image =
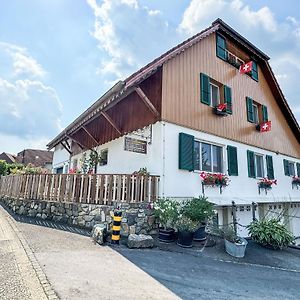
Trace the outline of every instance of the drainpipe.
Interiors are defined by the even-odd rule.
[[[165,195],[165,122],[162,122],[162,127],[163,125],[162,129],[163,147],[162,152],[163,158],[162,156],[163,161],[162,166],[163,170],[162,175],[162,197],[166,196]]]

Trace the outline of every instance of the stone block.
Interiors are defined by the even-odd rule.
[[[135,225],[131,225],[130,227],[129,225],[129,234],[135,234],[136,233],[136,229]]]
[[[94,218],[94,216],[92,215],[86,215],[85,217],[84,215],[84,220],[87,222],[91,222]]]
[[[92,239],[97,243],[101,245],[103,245],[105,243],[106,239],[107,228],[106,224],[96,224],[93,228],[91,235]]]
[[[154,224],[155,220],[155,216],[153,215],[149,216],[148,215],[147,222],[150,227],[151,226]]]
[[[43,220],[47,219],[47,216],[44,212],[41,216],[41,217]]]
[[[128,238],[127,245],[130,248],[152,248],[154,245],[154,240],[150,235],[140,234],[141,235],[134,234],[130,234]]]

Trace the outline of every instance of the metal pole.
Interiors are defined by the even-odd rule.
[[[236,206],[234,201],[232,201],[232,211],[233,225],[235,234],[237,234],[237,228],[236,213]]]
[[[253,221],[257,220],[256,217],[256,213],[255,212],[257,205],[255,202],[252,202],[252,217]]]

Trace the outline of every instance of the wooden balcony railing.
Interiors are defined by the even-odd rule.
[[[13,175],[5,176],[0,178],[0,198],[7,198],[51,201],[84,203],[109,205],[115,202],[122,202],[133,203],[154,201],[158,198],[159,188],[159,176],[148,176],[124,174],[97,174],[93,175],[85,174],[86,175],[78,174],[44,174],[42,175]]]

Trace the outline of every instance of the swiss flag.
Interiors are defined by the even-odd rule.
[[[240,66],[239,71],[241,74],[248,73],[252,71],[252,66],[253,62],[251,61],[249,62],[244,64]]]
[[[271,131],[271,121],[267,121],[267,122],[260,124],[260,132],[266,132]]]
[[[223,104],[216,105],[218,106],[216,107],[218,111],[222,111],[226,110],[227,106],[227,103],[223,103]]]

